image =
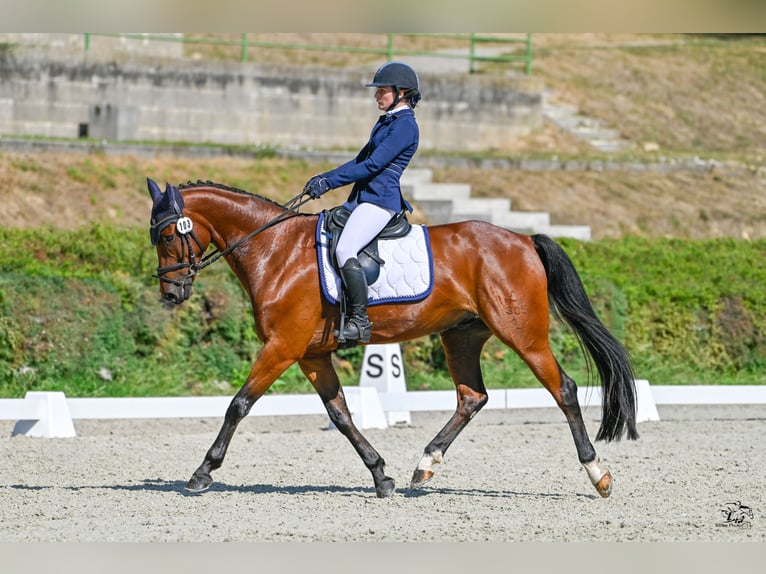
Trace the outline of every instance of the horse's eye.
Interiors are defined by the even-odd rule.
[[[166,245],[169,245],[173,243],[175,239],[175,235],[171,234],[169,234],[163,236],[163,240]]]

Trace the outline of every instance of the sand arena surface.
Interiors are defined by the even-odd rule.
[[[449,418],[446,412],[412,413],[412,424],[364,433],[387,461],[387,473],[397,481],[397,491],[391,499],[376,499],[371,476],[348,442],[320,416],[248,417],[241,425],[210,490],[200,495],[184,495],[183,487],[213,441],[221,419],[74,421],[79,437],[66,439],[11,437],[12,421],[0,422],[0,456],[4,462],[0,480],[0,541],[17,541],[415,541],[766,541],[766,452],[762,436],[766,427],[766,406],[659,407],[661,421],[639,423],[640,440],[595,445],[615,477],[612,497],[601,500],[577,460],[573,440],[560,412],[550,409],[485,411],[479,414],[450,448],[431,483],[414,492],[407,485],[426,444]],[[728,523],[722,510],[734,501],[751,507],[754,515],[739,526]],[[589,434],[595,436],[597,411],[591,408],[585,413]]]

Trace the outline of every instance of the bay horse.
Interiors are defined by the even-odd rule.
[[[492,335],[514,350],[549,392],[567,419],[579,461],[601,497],[610,496],[613,475],[598,457],[583,422],[575,383],[557,362],[549,343],[550,312],[561,318],[577,336],[589,366],[595,363],[602,387],[602,421],[595,440],[636,439],[636,398],[633,371],[626,349],[597,318],[576,270],[563,249],[545,234],[523,235],[480,220],[427,227],[433,256],[433,289],[426,298],[412,303],[375,305],[368,310],[373,329],[370,344],[396,343],[439,332],[456,390],[456,410],[446,424],[426,446],[409,484],[414,490],[430,480],[451,444],[489,399],[479,364],[483,346]],[[236,427],[280,375],[296,361],[322,401],[333,424],[348,439],[372,475],[377,497],[384,498],[394,493],[395,481],[385,474],[383,458],[354,425],[330,356],[339,346],[333,331],[339,327],[339,305],[330,303],[319,288],[315,230],[319,214],[299,214],[297,210],[252,193],[211,182],[196,182],[175,187],[167,184],[164,193],[154,181],[146,179],[153,202],[150,234],[157,251],[161,296],[167,304],[182,304],[191,294],[196,275],[216,258],[224,257],[250,297],[257,334],[263,343],[246,381],[230,402],[217,437],[184,488],[189,492],[202,492],[212,484],[211,472],[221,466]],[[211,243],[217,251],[204,257]]]

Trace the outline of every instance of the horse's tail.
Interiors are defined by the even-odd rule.
[[[570,327],[585,350],[585,357],[590,370],[589,354],[598,369],[602,387],[602,422],[595,440],[620,440],[626,426],[628,439],[638,438],[635,422],[636,416],[636,401],[635,378],[627,350],[607,329],[598,318],[588,298],[576,269],[565,251],[547,235],[532,235],[535,248],[544,266],[548,282],[548,295],[553,313]]]

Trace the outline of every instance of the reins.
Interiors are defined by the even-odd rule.
[[[303,201],[299,201],[303,194],[303,192],[290,200],[282,206],[286,211],[245,236],[226,248],[222,251],[216,249],[205,257],[194,268],[195,271],[200,271],[212,264],[219,259],[229,254],[234,250],[255,236],[269,228],[279,223],[298,210],[303,205],[313,199],[309,197]]]
[[[301,201],[303,193],[297,195],[280,207],[287,210],[222,250],[217,249],[206,256],[199,263],[195,263],[195,255],[186,235],[181,235],[182,239],[187,239],[189,250],[189,262],[182,262],[169,266],[158,268],[156,278],[183,287],[194,276],[223,257],[229,254],[246,242],[267,229],[294,215],[300,207],[314,198],[308,197]],[[190,272],[180,281],[164,277],[163,274],[187,267]],[[193,231],[189,233],[201,249],[200,243]],[[175,219],[180,219],[181,215]]]

